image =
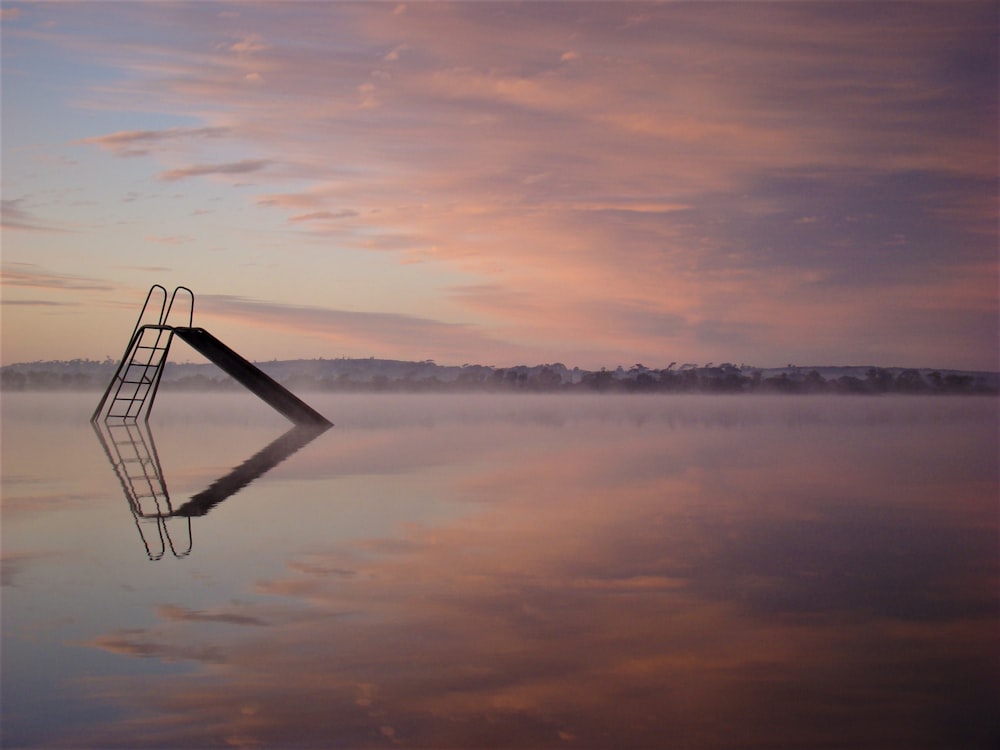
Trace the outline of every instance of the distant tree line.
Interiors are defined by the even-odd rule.
[[[10,365],[0,368],[0,391],[47,391],[70,390],[89,390],[106,387],[118,364],[109,359],[102,361],[76,359],[68,361],[58,361],[38,362]]]
[[[345,360],[303,360],[300,367],[298,362],[266,363],[259,365],[280,382],[295,391],[362,392],[585,392],[608,393],[764,393],[787,394],[997,394],[997,376],[993,374],[892,368],[832,368],[828,371],[848,370],[852,373],[825,377],[816,369],[789,367],[776,372],[727,363],[650,369],[638,363],[632,367],[589,371],[560,364],[499,368],[477,365],[439,367],[430,362],[404,363],[389,361],[391,375],[359,367],[365,360],[347,360],[348,371],[327,371]],[[71,362],[46,362],[0,367],[0,390],[9,391],[103,390],[115,372],[116,363],[109,361],[75,360]],[[163,376],[162,390],[183,391],[229,391],[243,388],[215,367],[205,365],[204,370]]]
[[[925,375],[915,369],[868,368],[863,379],[852,374],[826,379],[816,369],[788,371],[766,377],[761,370],[725,364],[717,366],[653,369],[638,365],[628,370],[585,371],[578,382],[562,382],[558,374],[544,366],[537,372],[526,372],[517,368],[496,371],[480,384],[491,390],[615,392],[744,393],[813,394],[821,393],[862,394],[903,393],[912,394],[996,394],[997,386],[972,374],[931,371]]]

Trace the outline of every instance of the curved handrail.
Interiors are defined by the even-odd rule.
[[[173,539],[166,524],[167,518],[158,519],[162,527],[162,533],[166,535],[167,542],[172,553],[176,558],[182,558],[187,556],[193,551],[193,542],[191,520],[190,516],[187,519],[187,525],[188,545],[186,550],[178,552]]]
[[[160,289],[163,294],[160,313],[157,319],[157,323],[162,324],[164,319],[164,309],[167,299],[167,292],[166,288],[159,284],[153,284],[150,288],[143,306],[138,317],[132,333],[133,337],[141,325],[154,290]]]
[[[170,302],[162,316],[160,322],[162,324],[166,324],[169,318],[171,310],[178,292],[182,290],[187,292],[190,297],[190,305],[188,327],[193,327],[194,294],[192,290],[184,286],[177,286],[174,290],[170,298]],[[165,289],[164,294],[165,297]]]
[[[160,539],[160,553],[154,553],[150,546],[143,531],[140,521],[140,517],[133,514],[133,517],[142,542],[146,550],[147,556],[151,561],[156,561],[162,559],[166,551],[166,546],[163,535],[163,531],[157,522],[157,529]]]

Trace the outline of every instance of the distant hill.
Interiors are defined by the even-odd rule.
[[[504,391],[688,392],[856,393],[997,394],[1000,390],[1000,373],[922,368],[918,369],[862,366],[789,366],[781,368],[759,368],[731,363],[698,365],[692,364],[656,369],[637,364],[629,368],[590,370],[569,368],[561,363],[500,368],[479,365],[441,366],[430,360],[417,362],[369,358],[365,359],[322,359],[257,362],[258,367],[294,391],[394,391],[401,392]],[[118,362],[79,359],[12,364],[0,368],[0,389],[8,391],[65,390],[102,390],[114,375]],[[213,364],[170,363],[165,366],[161,388],[173,390],[226,390],[240,387]]]

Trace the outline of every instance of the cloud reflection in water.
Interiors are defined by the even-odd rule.
[[[995,476],[996,436],[988,422],[930,424],[865,407],[844,418],[830,408],[799,407],[797,421],[738,419],[733,422],[672,423],[669,419],[560,420],[494,424],[495,446],[462,454],[463,435],[484,425],[425,426],[435,440],[452,439],[459,471],[451,490],[469,502],[467,514],[451,521],[405,526],[396,535],[349,540],[287,561],[287,573],[257,581],[255,593],[272,597],[202,612],[163,603],[154,627],[112,633],[93,640],[94,647],[138,657],[188,659],[204,665],[197,675],[104,683],[108,698],[135,704],[134,718],[96,729],[85,740],[99,746],[454,747],[985,747],[996,737],[997,643]],[[237,636],[214,636],[212,628],[235,628]]]

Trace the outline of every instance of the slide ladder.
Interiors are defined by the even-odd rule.
[[[103,412],[106,423],[135,423],[140,416],[148,417],[162,374],[171,342],[173,329],[167,322],[179,291],[185,291],[190,297],[188,325],[193,321],[194,296],[189,288],[177,286],[167,303],[167,289],[156,283],[150,288],[121,361],[92,417],[92,421],[97,421]],[[154,296],[158,292],[162,295],[158,313],[152,304]]]
[[[164,556],[168,547],[175,557],[184,557],[190,553],[193,545],[190,518],[186,521],[187,548],[178,548],[167,524],[174,514],[155,444],[147,424],[116,421],[100,425],[94,422],[94,429],[121,484],[149,560],[159,560]],[[155,526],[156,536],[152,542],[146,532],[150,525]]]
[[[92,417],[94,423],[103,416],[105,423],[136,423],[141,416],[147,421],[160,381],[173,337],[177,336],[294,423],[328,426],[332,423],[258,368],[204,329],[193,327],[194,294],[186,287],[178,286],[168,300],[164,286],[155,283],[150,289],[123,357]],[[168,321],[179,291],[185,291],[191,300],[186,326],[169,325]],[[156,292],[162,292],[159,314],[149,308]],[[152,314],[156,322],[143,323]]]

